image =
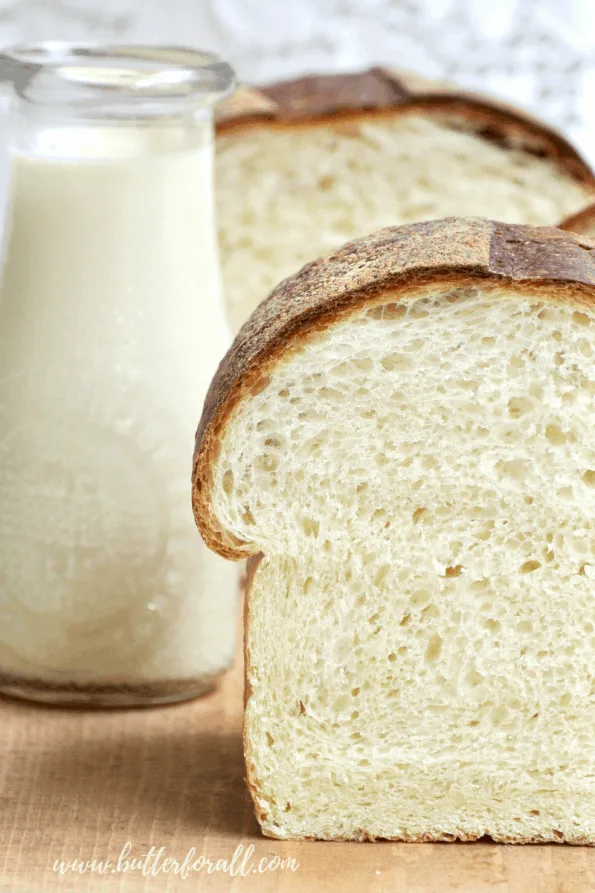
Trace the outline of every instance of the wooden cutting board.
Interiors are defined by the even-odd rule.
[[[189,703],[150,709],[103,711],[48,708],[0,698],[0,892],[7,893],[136,893],[140,891],[254,893],[366,893],[587,893],[595,893],[595,849],[560,846],[513,847],[490,844],[435,844],[280,842],[261,837],[243,782],[241,729],[242,713],[242,671],[240,658],[215,694]],[[107,868],[60,874],[53,866],[63,860],[112,860]],[[203,866],[201,870],[175,874],[166,858]],[[208,861],[231,861],[231,871],[207,873]],[[295,865],[276,866],[275,858],[295,860]],[[142,862],[152,846],[154,855]],[[131,858],[139,860],[133,870]]]

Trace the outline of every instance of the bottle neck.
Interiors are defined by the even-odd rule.
[[[149,155],[160,155],[193,149],[212,150],[213,138],[213,117],[211,108],[207,107],[185,113],[136,117],[93,116],[68,113],[63,109],[56,110],[53,106],[35,105],[17,97],[13,100],[10,116],[7,141],[9,150],[24,154],[58,159],[87,160],[132,159]]]
[[[89,152],[94,140],[100,145],[104,136],[111,145],[143,144],[152,151],[168,151],[184,143],[209,140],[213,104],[232,91],[235,82],[232,69],[213,55],[182,48],[137,46],[103,46],[48,43],[9,49],[4,56],[15,63],[9,69],[15,93],[12,111],[11,144],[25,151],[55,152],[65,154],[67,138],[72,138],[72,151],[76,154],[78,146]]]

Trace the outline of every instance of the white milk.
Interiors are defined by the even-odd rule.
[[[31,155],[13,155],[9,225],[0,292],[0,674],[48,681],[115,682],[191,679],[223,669],[233,653],[237,580],[236,568],[208,551],[198,535],[191,513],[190,480],[194,434],[208,384],[229,342],[220,302],[212,210],[210,134],[206,124],[199,134],[175,129],[76,129],[44,135]],[[65,144],[78,159],[60,158]]]

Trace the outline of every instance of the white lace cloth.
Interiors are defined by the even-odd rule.
[[[176,42],[212,48],[230,61],[243,79],[262,82],[306,72],[352,70],[379,63],[391,63],[458,82],[465,87],[490,91],[527,107],[562,129],[595,164],[595,0],[169,0],[0,0],[0,42],[5,44],[17,40],[62,39]]]

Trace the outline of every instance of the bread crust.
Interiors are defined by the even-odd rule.
[[[331,120],[338,124],[356,119],[401,115],[418,111],[460,121],[465,128],[473,130],[486,139],[509,146],[519,146],[524,150],[552,160],[595,195],[595,174],[585,159],[558,131],[531,115],[507,103],[478,94],[462,91],[448,83],[435,81],[396,68],[376,67],[365,71],[349,74],[309,76],[256,88],[240,87],[233,96],[219,105],[216,111],[217,134],[223,135],[256,127],[289,128],[315,126]]]
[[[588,236],[590,232],[595,232],[595,202],[577,213],[563,220],[559,225],[560,228],[569,231]]]
[[[244,613],[245,702],[250,697],[250,637],[252,589],[264,558],[253,543],[233,543],[227,532],[220,528],[209,501],[212,475],[226,424],[243,398],[260,389],[279,359],[298,349],[313,335],[339,319],[389,300],[413,300],[436,288],[460,288],[480,284],[482,288],[532,293],[542,300],[545,293],[554,300],[582,305],[595,302],[595,241],[554,228],[502,224],[480,218],[449,218],[384,229],[371,236],[351,242],[324,258],[311,262],[278,286],[241,329],[212,382],[197,433],[193,478],[193,505],[197,523],[207,544],[225,557],[236,559],[253,554],[248,566]],[[281,839],[268,824],[268,817],[259,805],[259,787],[249,735],[244,721],[245,780],[265,836]],[[595,841],[583,836],[567,839],[553,828],[550,836],[495,836],[493,840],[503,843],[564,843],[592,845]],[[382,838],[409,842],[477,840],[479,835],[425,834]],[[364,828],[351,835],[333,839],[367,841],[378,839]]]
[[[245,323],[219,367],[208,391],[196,436],[192,482],[192,502],[197,525],[206,544],[225,558],[237,560],[259,552],[257,544],[238,541],[230,532],[223,529],[213,511],[210,496],[215,465],[226,425],[241,400],[267,385],[267,376],[281,357],[300,348],[303,343],[338,320],[388,300],[413,300],[436,288],[459,288],[481,284],[483,289],[498,288],[547,295],[560,302],[592,303],[595,299],[595,241],[557,228],[502,224],[481,218],[446,218],[384,229],[367,237],[350,242],[329,255],[305,265],[299,272],[280,283]]]

